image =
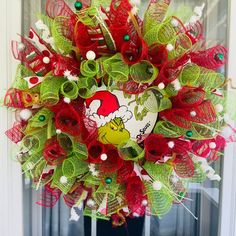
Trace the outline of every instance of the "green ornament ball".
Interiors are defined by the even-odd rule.
[[[82,8],[82,3],[78,1],[77,2],[76,1],[74,5],[76,10],[81,10]]]
[[[106,184],[111,184],[112,183],[112,179],[109,177],[108,176],[105,180]]]
[[[189,138],[191,138],[193,136],[193,132],[190,130],[186,132],[186,136]]]
[[[44,115],[40,115],[38,119],[40,119],[38,120],[42,122],[45,121],[46,117]]]
[[[224,54],[220,53],[219,53],[217,54],[216,55],[216,59],[222,61],[224,60]]]
[[[130,36],[127,34],[125,35],[124,36],[124,41],[129,41],[130,40]]]

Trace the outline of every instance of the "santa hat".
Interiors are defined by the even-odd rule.
[[[98,91],[94,96],[86,100],[86,106],[88,113],[90,119],[96,122],[98,127],[104,126],[107,123],[116,118],[120,118],[122,119],[124,123],[131,119],[132,117],[132,112],[128,110],[129,109],[125,106],[120,106],[117,97],[113,94],[107,91]],[[91,109],[92,111],[94,113],[91,113]]]

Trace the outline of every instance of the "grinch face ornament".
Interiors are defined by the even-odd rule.
[[[98,140],[105,144],[109,144],[118,145],[122,142],[131,139],[139,143],[143,141],[151,132],[155,125],[157,119],[158,113],[156,112],[151,112],[147,109],[146,105],[147,103],[149,108],[151,104],[152,107],[157,107],[157,101],[155,96],[153,92],[149,91],[136,95],[125,94],[125,93],[121,91],[115,90],[111,92],[106,90],[102,90],[95,93],[91,98],[87,99],[85,103],[86,109],[86,114],[92,121],[96,122],[98,129]]]

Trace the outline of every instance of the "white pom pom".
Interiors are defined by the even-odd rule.
[[[211,149],[215,149],[217,146],[215,142],[210,142],[209,145],[210,150]]]
[[[172,141],[171,141],[169,142],[168,143],[168,147],[172,149],[175,145],[176,144]]]
[[[175,80],[171,83],[174,87],[175,90],[178,91],[181,89],[181,85],[178,79]]]
[[[88,199],[87,202],[87,206],[89,207],[93,207],[95,204],[94,200],[90,199]]]
[[[166,47],[167,50],[169,51],[173,51],[174,50],[174,46],[172,44],[168,44]]]
[[[224,109],[222,104],[217,104],[215,107],[216,111],[220,113],[224,110],[222,109]]]
[[[165,88],[165,84],[161,82],[161,83],[158,84],[158,88],[161,90],[163,90]]]
[[[61,134],[63,132],[59,129],[57,129],[56,132],[57,134]]]
[[[141,216],[137,213],[133,213],[133,217],[139,217]]]
[[[87,60],[93,60],[97,57],[96,56],[95,52],[90,50],[90,51],[87,52],[86,55]]]
[[[176,19],[172,19],[171,22],[172,26],[177,27],[179,24],[178,20]]]
[[[71,101],[71,99],[67,97],[65,97],[64,100],[65,103],[69,104]]]
[[[44,56],[43,61],[45,64],[49,64],[50,62],[50,58],[49,57],[45,57]]]
[[[20,111],[20,118],[25,121],[27,121],[32,115],[32,111],[28,109],[24,109]]]
[[[153,182],[153,189],[158,191],[159,190],[162,188],[162,183],[160,181],[157,181]]]
[[[147,206],[148,204],[148,202],[145,198],[142,202],[142,203],[143,206]]]
[[[69,181],[68,180],[66,176],[61,176],[60,178],[60,182],[61,184],[65,184]]]
[[[108,157],[107,158],[107,154],[103,153],[103,155],[102,153],[100,157],[102,161],[106,161]]]
[[[26,47],[25,46],[23,43],[19,43],[18,46],[18,51],[22,52],[23,51],[24,51]]]
[[[191,117],[195,117],[197,115],[196,111],[191,111],[190,114]]]

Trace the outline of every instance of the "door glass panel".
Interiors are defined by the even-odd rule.
[[[216,182],[207,181],[202,185],[194,184],[190,186],[190,192],[188,197],[192,200],[184,202],[185,206],[199,219],[197,220],[181,205],[174,205],[170,212],[161,219],[154,217],[146,217],[145,221],[146,228],[143,227],[143,219],[137,219],[131,223],[129,228],[120,228],[110,234],[106,234],[106,228],[111,226],[107,224],[99,222],[97,225],[98,236],[103,235],[114,235],[124,236],[129,230],[130,236],[139,235],[164,236],[216,236],[218,233],[219,213],[220,191],[220,183]],[[70,210],[61,199],[53,209],[42,208],[34,203],[39,199],[40,192],[31,190],[31,184],[28,180],[24,180],[24,236],[38,235],[39,236],[72,236],[77,235],[82,236],[84,235],[89,236],[91,233],[91,221],[82,216],[78,222],[69,222]],[[174,9],[181,5],[185,5],[193,8],[205,3],[203,23],[207,45],[208,47],[217,43],[227,46],[227,32],[228,0],[203,0],[199,2],[199,0],[172,0]],[[23,0],[23,20],[22,24],[23,34],[27,34],[30,26],[33,26],[37,19],[36,15],[40,12],[44,12],[46,0]],[[219,160],[212,165],[218,174],[221,170],[221,161]],[[149,1],[141,1],[141,13],[145,10]],[[220,72],[225,73],[224,66]],[[74,1],[70,0],[69,2],[72,6]]]

